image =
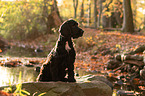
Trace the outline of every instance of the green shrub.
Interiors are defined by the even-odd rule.
[[[42,1],[32,2],[34,1],[28,2],[21,1],[17,2],[7,2],[1,1],[0,4],[0,17],[1,15],[0,22],[1,26],[0,27],[0,34],[4,37],[10,39],[23,40],[31,38],[32,39],[38,37],[39,35],[46,34],[47,30],[47,27],[45,22],[46,17],[44,16],[43,15],[43,6],[44,6]]]

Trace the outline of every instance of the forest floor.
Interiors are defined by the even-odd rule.
[[[102,28],[101,30],[88,28],[83,28],[84,32],[85,30],[83,37],[79,38],[76,40],[74,40],[74,44],[76,51],[76,60],[74,65],[76,70],[83,69],[87,72],[90,72],[96,74],[100,73],[103,74],[108,72],[111,70],[107,70],[106,66],[109,59],[118,54],[122,54],[136,50],[139,46],[144,45],[145,45],[145,36],[143,32],[140,32],[132,34],[124,32],[114,31],[104,31]],[[58,34],[53,34],[55,35],[50,35],[40,36],[39,38],[32,40],[31,39],[24,41],[14,41],[10,42],[10,45],[15,46],[15,45],[22,46],[22,45],[33,48],[42,48],[42,50],[45,50],[46,49],[50,51],[55,45],[56,42],[58,38]],[[9,62],[9,64],[16,65],[16,67],[19,62],[23,63],[29,64],[24,61],[26,61],[30,63],[30,65],[33,64],[40,64],[40,66],[45,61],[46,57],[39,58],[37,57],[30,58],[28,57],[10,57],[6,58],[1,58],[0,60],[0,64],[3,65],[7,63],[5,62]],[[145,87],[142,88],[145,90]],[[18,62],[14,62],[17,61],[19,61]]]
[[[136,50],[139,46],[144,45],[145,45],[145,34],[144,36],[142,31],[142,33],[140,32],[132,34],[124,32],[114,31],[109,31],[99,30],[87,28],[86,27],[84,36],[83,38],[88,42],[86,42],[88,50],[85,52],[81,52],[77,54],[77,63],[76,61],[75,65],[80,68],[84,68],[88,71],[95,71],[93,70],[100,71],[104,71],[106,64],[110,57],[115,56],[117,54],[122,54]]]
[[[110,57],[117,54],[122,54],[126,52],[129,52],[136,49],[137,48],[141,45],[145,45],[145,36],[140,33],[131,34],[123,32],[115,31],[104,31],[102,28],[102,30],[87,28],[83,28],[84,32],[85,30],[83,37],[80,38],[76,40],[74,40],[75,44],[76,51],[77,55],[76,57],[75,68],[81,68],[86,70],[87,71],[104,71],[106,64]],[[14,41],[10,42],[10,45],[23,45],[36,48],[41,47],[45,48],[43,49],[48,49],[49,51],[53,48],[58,37],[58,34],[54,34],[56,35],[48,35],[42,36],[36,39],[32,40],[31,39],[24,41]],[[35,60],[38,62],[38,59]],[[39,61],[42,62],[44,62],[43,61]],[[44,60],[44,58],[42,59]]]

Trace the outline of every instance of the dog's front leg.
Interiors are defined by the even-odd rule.
[[[37,78],[37,81],[43,81],[41,82],[50,81],[52,80],[51,77],[50,68],[49,63],[47,64],[43,64],[41,69],[40,73]]]
[[[58,65],[59,63],[57,59],[55,58],[53,58],[53,59],[50,66],[50,70],[52,78],[52,81],[59,81],[60,79],[58,75],[60,74],[58,74],[59,72],[58,67],[60,66]]]
[[[71,64],[69,64],[68,71],[68,82],[76,82],[75,78],[74,77],[74,67],[73,63]]]
[[[69,52],[68,63],[68,67],[67,65],[68,69],[68,82],[76,82],[75,78],[74,77],[74,67],[75,57],[75,53],[74,49],[71,49]]]

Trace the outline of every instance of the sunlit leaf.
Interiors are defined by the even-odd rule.
[[[2,18],[0,18],[0,23],[3,23],[4,19]]]
[[[30,95],[30,93],[24,90],[21,90],[21,92],[26,93],[24,94]]]
[[[0,54],[2,52],[1,48],[0,50]]]
[[[46,92],[42,93],[37,96],[42,96],[46,94]]]
[[[121,45],[117,44],[116,43],[116,48],[121,48]]]

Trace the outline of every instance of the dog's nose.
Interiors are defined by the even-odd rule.
[[[84,32],[82,29],[81,31],[82,35]]]
[[[81,29],[81,31],[79,32],[81,32],[80,36],[83,36],[84,31]]]

